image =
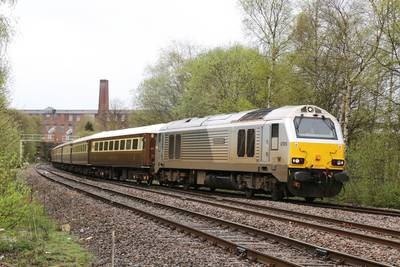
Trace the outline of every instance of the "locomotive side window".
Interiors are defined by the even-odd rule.
[[[279,140],[279,124],[277,123],[273,124],[272,123],[271,132],[271,150],[278,150]]]
[[[180,158],[181,146],[181,135],[179,134],[178,133],[175,137],[175,159],[179,159]]]
[[[174,158],[174,154],[175,138],[174,140],[175,136],[173,135],[169,135],[169,144],[168,155],[169,159],[173,159]]]
[[[132,146],[132,139],[128,139],[127,141],[126,139],[126,148],[127,150],[131,150]]]
[[[254,157],[255,151],[255,129],[248,129],[246,135],[246,130],[242,129],[238,131],[237,148],[237,153],[238,157],[243,157],[245,156],[250,157]]]
[[[245,153],[245,149],[246,135],[245,130],[242,129],[238,131],[237,148],[237,153],[238,157],[244,157]]]
[[[120,150],[125,150],[125,140],[120,140]]]
[[[255,147],[255,130],[253,129],[248,129],[247,132],[247,157],[254,157]]]

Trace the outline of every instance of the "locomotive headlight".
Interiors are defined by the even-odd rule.
[[[335,166],[344,166],[345,161],[343,160],[334,159],[333,161],[332,159],[332,165]]]
[[[304,158],[292,158],[292,164],[304,164]]]

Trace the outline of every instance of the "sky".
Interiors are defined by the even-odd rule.
[[[70,0],[66,1],[42,0],[19,0],[11,10],[14,29],[14,36],[8,47],[8,59],[10,67],[10,77],[9,84],[11,107],[19,109],[43,109],[50,106],[59,109],[97,109],[98,103],[99,79],[109,79],[110,101],[120,100],[126,108],[132,108],[135,90],[144,78],[146,67],[155,63],[162,49],[166,49],[174,42],[190,43],[204,48],[225,47],[238,43],[245,44],[246,40],[243,29],[241,12],[236,0]]]

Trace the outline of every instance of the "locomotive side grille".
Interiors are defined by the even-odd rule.
[[[169,140],[168,135],[164,135],[164,141],[163,156],[163,160],[168,160],[168,156]]]
[[[257,128],[255,132],[255,152],[254,157],[256,158],[260,158],[261,152],[261,129],[259,128]]]
[[[183,134],[182,139],[182,156],[181,156],[183,160],[228,160],[229,146],[228,148],[229,141],[228,130],[217,130],[215,131],[210,131],[190,132]]]
[[[205,130],[201,131],[180,133],[182,136],[181,143],[180,160],[227,160],[229,156],[229,139],[228,130],[214,130],[208,131]],[[168,135],[165,135],[164,144],[164,160],[169,160],[168,155],[169,144],[169,140]]]

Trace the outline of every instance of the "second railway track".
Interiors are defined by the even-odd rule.
[[[389,266],[377,262],[309,244],[252,227],[220,219],[195,212],[191,212],[186,210],[130,195],[119,190],[109,189],[103,186],[96,185],[89,181],[82,181],[79,179],[68,180],[68,182],[60,181],[67,178],[53,177],[52,179],[60,183],[65,183],[76,190],[85,191],[86,193],[106,201],[110,201],[118,205],[128,206],[129,210],[135,208],[135,212],[141,212],[147,210],[145,216],[149,216],[163,223],[182,230],[190,232],[195,231],[197,235],[212,242],[222,244],[222,246],[227,247],[250,258],[264,263],[285,266],[324,266],[347,265],[374,266]],[[42,170],[41,175],[47,176]],[[135,203],[133,208],[131,202]]]

